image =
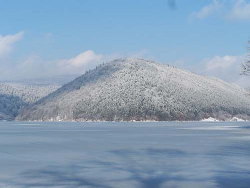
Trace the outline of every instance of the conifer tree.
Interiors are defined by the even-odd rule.
[[[250,76],[250,39],[248,42],[248,49],[247,47],[248,52],[246,56],[246,58],[242,65],[242,73],[243,75],[247,75]]]

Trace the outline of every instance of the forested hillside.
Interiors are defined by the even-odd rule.
[[[15,83],[0,83],[0,120],[3,119],[9,120],[13,119],[17,116],[20,109],[35,102],[41,98],[56,90],[59,86],[53,85],[34,85]]]
[[[109,63],[101,65],[60,88],[31,106],[23,110],[17,119],[22,120],[77,120],[81,121],[96,120],[114,121],[131,120],[198,120],[209,117],[214,117],[223,120],[236,116],[246,119],[250,118],[250,100],[248,92],[238,86],[230,84],[218,79],[201,76],[193,73],[170,66],[159,64],[154,62],[141,59],[118,59]]]

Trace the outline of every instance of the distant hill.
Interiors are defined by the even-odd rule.
[[[9,120],[14,119],[22,108],[31,104],[37,101],[41,98],[56,90],[60,86],[52,85],[36,85],[24,84],[9,82],[3,82],[1,83],[0,84],[0,120]]]
[[[11,80],[7,80],[0,82],[1,83],[16,84],[25,85],[42,86],[61,86],[71,81],[77,77],[81,75],[77,74],[66,74],[68,75],[52,76],[44,77],[40,78],[26,79]]]
[[[118,59],[106,64],[101,65],[70,82],[22,111],[17,118],[19,120],[41,120],[45,121],[68,120],[86,121],[91,120],[119,121],[136,120],[199,120],[205,118],[212,117],[223,120],[235,116],[239,116],[244,119],[249,119],[250,115],[250,97],[248,92],[238,86],[230,84],[218,79],[206,77],[173,67],[141,59]]]

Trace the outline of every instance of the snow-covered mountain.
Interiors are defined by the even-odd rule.
[[[101,65],[70,82],[49,95],[43,98],[30,107],[23,110],[20,114],[17,119],[22,120],[89,120],[105,120],[109,121],[118,120],[199,120],[210,117],[218,119],[225,119],[233,117],[237,117],[249,119],[250,115],[250,97],[248,92],[238,86],[230,84],[218,79],[202,76],[170,66],[159,64],[154,62],[141,59],[118,59],[111,62]]]
[[[54,85],[34,85],[9,82],[4,82],[0,83],[0,120],[4,119],[5,120],[10,120],[15,118],[19,112],[20,109],[35,102],[43,97],[56,90],[60,86]]]

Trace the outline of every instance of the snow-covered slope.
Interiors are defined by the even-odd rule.
[[[35,105],[22,111],[17,119],[22,120],[106,120],[199,120],[210,117],[218,119],[227,119],[234,116],[239,116],[245,118],[249,118],[250,112],[250,96],[246,91],[237,86],[225,82],[221,80],[197,75],[187,71],[141,59],[118,59],[109,63],[98,66],[97,68],[88,72],[62,87],[53,93],[38,101]]]
[[[26,106],[35,102],[41,98],[56,90],[60,86],[52,85],[48,86],[48,85],[44,86],[38,85],[32,85],[16,83],[8,83],[4,82],[6,83],[0,83],[0,120],[3,119],[13,119],[18,113],[20,109]]]

